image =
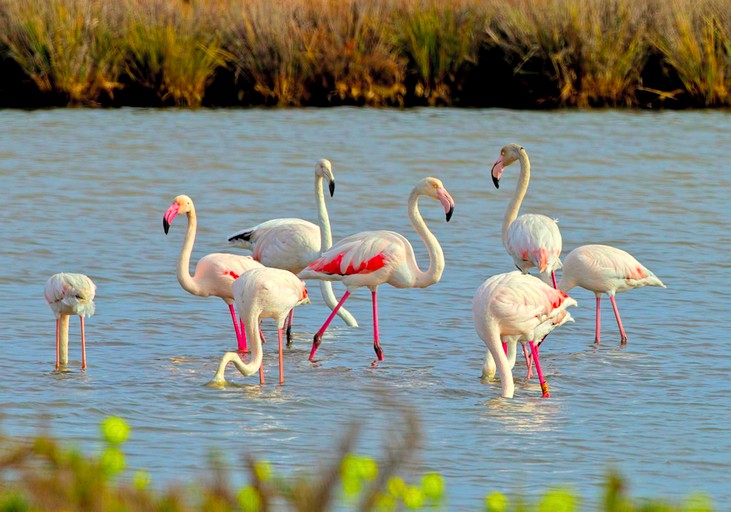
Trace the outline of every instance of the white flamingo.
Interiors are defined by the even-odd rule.
[[[246,377],[259,370],[260,384],[265,384],[262,362],[262,346],[258,331],[260,320],[264,318],[274,318],[277,325],[278,333],[279,367],[280,384],[284,384],[283,349],[283,331],[285,320],[292,309],[299,304],[309,303],[307,291],[304,283],[289,271],[273,268],[259,268],[247,272],[233,283],[236,309],[246,328],[248,336],[251,341],[251,360],[246,364],[236,352],[226,352],[211,383],[216,384],[225,384],[225,371],[229,362],[233,362],[237,369]]]
[[[315,196],[318,214],[319,227],[311,222],[297,218],[281,218],[269,220],[252,227],[237,232],[229,236],[228,240],[231,245],[251,250],[254,258],[268,267],[284,269],[296,274],[300,272],[332,245],[332,237],[330,223],[324,196],[323,179],[327,180],[330,195],[334,195],[335,181],[330,160],[320,159],[315,168]],[[325,302],[332,311],[338,303],[333,292],[331,283],[323,281],[320,284],[321,293]],[[348,326],[358,326],[357,321],[346,309],[341,308],[338,314]],[[291,340],[292,311],[287,326],[287,340]]]
[[[516,266],[526,274],[530,268],[537,268],[543,280],[547,282],[549,274],[555,289],[556,285],[555,270],[561,267],[560,255],[562,248],[562,238],[556,221],[543,215],[533,214],[525,214],[517,216],[530,181],[530,161],[524,148],[516,144],[507,144],[501,149],[500,156],[493,166],[491,172],[494,185],[498,188],[503,169],[517,160],[520,164],[520,173],[513,197],[506,210],[502,228],[503,243],[508,252],[513,258]]]
[[[499,373],[502,385],[502,397],[512,398],[514,394],[514,383],[511,369],[515,359],[515,349],[512,347],[510,361],[506,354],[509,348],[504,344],[519,342],[529,344],[544,398],[550,397],[548,386],[544,378],[535,341],[542,339],[558,326],[573,320],[566,308],[576,305],[576,301],[560,290],[551,287],[536,277],[515,271],[496,275],[488,279],[477,289],[472,302],[473,315],[476,331],[487,347],[482,377],[493,378],[496,368]]]
[[[596,244],[580,246],[569,253],[565,258],[561,280],[558,285],[561,290],[568,291],[577,286],[584,288],[595,293],[596,299],[596,318],[595,343],[600,344],[601,318],[600,302],[602,293],[609,295],[621,336],[620,343],[624,345],[627,341],[627,336],[622,324],[614,294],[645,286],[666,287],[652,272],[641,264],[629,253],[614,247]]]
[[[56,318],[56,359],[55,366],[56,370],[68,364],[68,339],[69,319],[70,315],[79,315],[80,324],[82,351],[82,369],[87,369],[84,317],[90,317],[94,314],[95,306],[93,301],[97,288],[90,278],[83,274],[73,273],[57,273],[49,278],[44,289],[44,295]]]
[[[366,285],[371,291],[373,315],[374,349],[379,361],[384,360],[379,340],[377,301],[377,287],[385,282],[397,288],[425,288],[440,281],[445,265],[443,252],[436,237],[430,232],[418,210],[418,198],[423,195],[440,201],[446,213],[446,220],[450,221],[454,208],[454,201],[439,179],[429,177],[418,182],[411,192],[408,202],[408,215],[412,225],[426,246],[430,262],[427,271],[420,270],[411,245],[405,237],[393,231],[366,231],[349,236],[339,241],[297,275],[303,279],[316,279],[343,282],[347,289],[340,301],[314,337],[313,345],[309,359],[313,362],[315,353],[321,342],[322,336],[340,307],[355,289]]]
[[[192,294],[203,297],[216,296],[221,298],[228,305],[235,331],[239,350],[246,351],[248,347],[243,325],[239,326],[234,309],[234,298],[231,284],[244,273],[255,268],[260,268],[264,266],[251,257],[224,253],[212,253],[204,256],[197,262],[194,275],[190,275],[190,259],[195,240],[197,225],[197,216],[192,199],[186,195],[180,195],[175,198],[163,217],[163,227],[166,235],[175,216],[182,213],[187,213],[188,224],[186,233],[177,264],[177,278],[182,288]]]

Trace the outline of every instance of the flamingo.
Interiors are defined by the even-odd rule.
[[[244,351],[248,350],[246,337],[243,325],[239,326],[234,309],[234,298],[232,288],[232,283],[243,274],[251,269],[264,267],[251,257],[224,253],[211,253],[201,258],[196,265],[194,276],[189,275],[190,259],[195,239],[197,227],[197,217],[193,201],[188,195],[180,195],[175,198],[163,217],[163,227],[166,235],[175,216],[181,213],[187,213],[188,221],[188,226],[177,264],[177,278],[182,288],[192,294],[203,297],[214,296],[220,297],[228,305],[235,331],[239,350]]]
[[[648,269],[642,265],[630,254],[620,249],[611,246],[594,244],[581,246],[571,251],[565,259],[561,279],[558,285],[560,289],[566,292],[577,286],[584,288],[595,293],[596,299],[596,320],[595,343],[600,344],[601,313],[600,309],[601,295],[605,293],[609,296],[620,332],[620,344],[624,345],[627,341],[627,336],[622,324],[615,298],[615,294],[632,289],[647,286],[657,286],[665,288],[664,284]]]
[[[269,220],[252,227],[237,232],[229,236],[228,240],[231,245],[251,250],[254,258],[268,267],[284,269],[296,274],[300,272],[332,245],[332,235],[323,188],[323,179],[327,179],[330,196],[333,196],[335,189],[335,180],[330,160],[322,159],[317,162],[315,169],[315,196],[318,213],[319,227],[311,222],[297,218],[281,218]],[[320,285],[321,293],[325,302],[332,311],[337,303],[330,281],[321,281]],[[346,309],[341,308],[338,314],[348,326],[358,327],[357,321]],[[287,325],[287,340],[291,342],[291,326],[293,315],[292,310]]]
[[[454,201],[439,179],[428,177],[419,181],[413,189],[408,200],[408,215],[412,225],[426,246],[430,262],[427,271],[420,270],[411,245],[405,237],[392,231],[366,231],[349,236],[338,242],[297,275],[303,279],[316,279],[343,282],[347,289],[338,304],[315,335],[309,360],[314,362],[314,356],[321,342],[322,336],[340,307],[355,289],[366,285],[371,291],[373,316],[374,348],[379,362],[384,359],[379,340],[377,300],[377,288],[380,284],[387,283],[397,288],[425,288],[440,281],[445,265],[443,252],[436,238],[428,229],[418,210],[418,198],[423,195],[440,201],[446,213],[446,221],[450,220],[454,210]]]
[[[80,324],[82,351],[82,369],[87,369],[84,317],[90,317],[94,314],[95,308],[93,300],[95,296],[96,286],[90,278],[83,274],[73,273],[57,273],[49,278],[44,289],[44,295],[56,318],[56,358],[55,367],[58,371],[62,365],[66,366],[68,362],[68,339],[69,315],[79,315]]]
[[[494,376],[496,367],[499,372],[502,385],[502,397],[512,398],[514,393],[514,383],[511,369],[515,359],[514,347],[510,350],[511,356],[509,361],[507,343],[516,342],[529,344],[544,398],[549,398],[550,394],[541,369],[537,347],[535,341],[543,338],[557,327],[573,319],[566,309],[577,304],[575,300],[559,289],[553,288],[534,276],[524,274],[519,271],[494,275],[488,279],[477,289],[472,302],[473,315],[476,331],[485,344],[487,349],[483,370],[483,377],[490,378]]]
[[[229,362],[233,362],[237,369],[246,377],[259,370],[260,384],[265,384],[262,362],[262,347],[260,338],[257,332],[261,318],[275,318],[278,330],[279,370],[279,383],[284,384],[283,351],[283,327],[289,312],[297,305],[309,302],[308,295],[304,282],[288,271],[272,268],[259,268],[248,271],[235,281],[232,286],[235,299],[235,307],[244,323],[251,343],[251,361],[245,364],[236,352],[226,352],[211,383],[216,384],[225,384],[224,373]]]
[[[526,274],[531,268],[537,268],[542,278],[547,282],[549,273],[554,287],[556,288],[555,270],[561,267],[560,255],[562,248],[562,240],[557,221],[543,215],[525,214],[517,217],[522,201],[526,193],[530,179],[530,161],[524,148],[516,144],[507,144],[501,149],[500,156],[493,166],[491,172],[494,185],[499,189],[499,181],[504,168],[516,161],[520,161],[520,174],[513,197],[505,213],[502,229],[503,244],[512,257],[517,268]]]

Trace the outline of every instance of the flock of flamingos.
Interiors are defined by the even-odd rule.
[[[198,223],[192,199],[184,194],[176,197],[162,218],[166,235],[176,215],[187,214],[188,226],[177,265],[177,278],[183,289],[196,296],[218,296],[228,305],[238,344],[238,352],[226,352],[212,381],[223,385],[226,367],[231,361],[245,377],[259,371],[260,385],[265,383],[262,361],[263,335],[258,327],[262,318],[274,318],[278,327],[279,381],[283,385],[283,336],[290,340],[295,305],[310,302],[304,280],[319,280],[322,296],[332,311],[315,335],[309,359],[313,362],[322,337],[336,314],[349,326],[357,326],[356,319],[342,306],[355,289],[368,286],[372,296],[374,350],[378,361],[383,361],[378,324],[377,286],[386,283],[398,288],[424,288],[439,282],[445,266],[443,251],[419,213],[418,200],[422,195],[442,203],[448,222],[454,211],[455,202],[440,180],[429,176],[418,182],[409,196],[407,212],[412,225],[429,253],[429,267],[421,271],[409,240],[394,231],[366,231],[351,235],[333,244],[322,181],[327,181],[330,195],[334,194],[335,180],[329,160],[320,160],[315,167],[315,188],[319,225],[297,218],[272,219],[229,236],[229,244],[251,250],[251,256],[222,253],[208,254],[199,260],[191,277],[189,266]],[[562,239],[556,221],[543,215],[518,213],[530,181],[530,161],[524,148],[514,143],[503,146],[490,174],[497,188],[504,168],[519,161],[520,175],[502,225],[502,242],[519,270],[490,277],[475,291],[472,306],[476,331],[487,347],[482,378],[491,379],[499,372],[503,397],[511,398],[515,392],[512,371],[516,359],[517,343],[521,343],[530,379],[534,363],[544,398],[550,396],[539,362],[539,343],[558,326],[573,320],[567,309],[577,303],[565,293],[578,285],[596,294],[595,343],[600,343],[601,317],[600,303],[602,294],[609,295],[623,344],[627,341],[614,294],[647,285],[664,287],[664,283],[626,251],[603,245],[585,245],[572,250],[561,264]],[[82,368],[86,368],[84,317],[94,314],[95,284],[84,274],[58,273],[49,279],[43,292],[56,317],[56,370],[68,364],[68,330],[70,314],[80,316],[82,351]],[[341,281],[347,290],[339,301],[334,296],[331,281]],[[541,278],[526,273],[535,267]],[[562,268],[561,280],[557,283],[555,271]],[[248,363],[240,357],[250,350]]]

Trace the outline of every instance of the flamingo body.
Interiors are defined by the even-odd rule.
[[[237,320],[234,310],[234,295],[232,287],[233,282],[249,270],[264,266],[250,256],[246,256],[223,253],[211,253],[201,258],[196,265],[194,275],[190,275],[190,259],[195,239],[197,227],[197,217],[194,204],[191,198],[185,195],[178,195],[163,216],[163,227],[166,235],[173,220],[178,214],[186,213],[188,218],[188,225],[182,249],[179,256],[177,268],[177,278],[183,289],[194,295],[204,297],[214,296],[219,297],[228,305],[235,331],[239,350],[245,351],[247,347],[244,331]]]
[[[86,359],[84,317],[91,317],[95,311],[95,305],[93,301],[96,291],[96,286],[90,278],[83,274],[73,273],[57,273],[49,278],[44,289],[44,296],[56,318],[56,370],[68,364],[68,331],[70,315],[79,315],[80,323],[82,347],[82,369],[87,368]]]
[[[565,259],[561,280],[558,285],[561,290],[568,291],[577,286],[593,291],[596,297],[596,323],[595,342],[600,343],[601,322],[600,305],[601,295],[606,294],[610,297],[620,332],[620,343],[626,343],[627,339],[616,304],[615,294],[629,290],[646,286],[654,286],[665,287],[661,280],[626,251],[607,245],[592,244],[578,247],[569,253]]]
[[[231,361],[244,376],[248,376],[260,370],[260,385],[265,383],[262,367],[262,343],[258,332],[260,321],[264,318],[273,318],[278,327],[280,384],[284,384],[283,355],[283,327],[289,312],[297,305],[309,302],[307,291],[304,283],[289,271],[272,268],[258,268],[247,272],[234,282],[232,287],[235,298],[235,307],[247,330],[247,336],[251,341],[251,359],[249,363],[245,363],[236,352],[229,352],[225,354],[211,383],[220,384],[225,383],[225,368]]]
[[[562,249],[562,239],[556,220],[537,214],[525,214],[517,216],[530,181],[530,161],[524,148],[516,144],[508,144],[501,149],[500,156],[493,166],[491,172],[494,185],[498,188],[503,169],[516,161],[520,162],[520,174],[513,197],[506,210],[502,230],[503,243],[507,251],[512,257],[516,266],[526,274],[530,269],[536,268],[544,281],[549,282],[549,277],[556,288],[555,270],[561,268],[560,256]]]
[[[425,288],[439,281],[444,269],[444,254],[435,236],[429,231],[418,210],[418,198],[423,195],[441,201],[448,222],[454,210],[454,202],[440,180],[433,178],[424,178],[413,188],[408,203],[408,214],[412,225],[426,245],[430,259],[429,268],[425,271],[420,270],[412,247],[408,240],[400,234],[390,231],[367,231],[348,236],[335,244],[297,275],[303,279],[316,279],[328,281],[342,281],[348,289],[332,313],[315,335],[310,356],[312,362],[322,336],[338,309],[355,289],[366,286],[371,290],[372,296],[374,335],[374,348],[379,361],[383,360],[379,339],[377,304],[377,286],[386,283],[398,288]]]
[[[496,275],[486,280],[477,290],[472,301],[473,316],[476,331],[487,347],[487,351],[483,368],[483,376],[490,377],[495,374],[495,367],[500,375],[503,397],[510,398],[514,395],[514,384],[511,369],[515,359],[515,350],[511,350],[510,360],[502,347],[502,343],[530,343],[544,397],[550,396],[546,382],[543,378],[537,351],[534,342],[543,338],[557,327],[573,319],[566,309],[570,306],[576,305],[576,301],[560,290],[555,289],[535,277],[516,271],[508,273]]]

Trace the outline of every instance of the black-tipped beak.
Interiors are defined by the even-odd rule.
[[[331,197],[334,195],[335,187],[335,181],[333,180],[329,182],[329,190]]]
[[[493,184],[494,182],[495,187],[499,189],[499,178],[496,178],[493,174],[492,178]]]
[[[163,218],[163,224],[164,232],[167,236],[170,226],[170,224],[166,218]]]
[[[453,214],[454,210],[454,206],[452,206],[446,214],[446,221],[449,222]]]

